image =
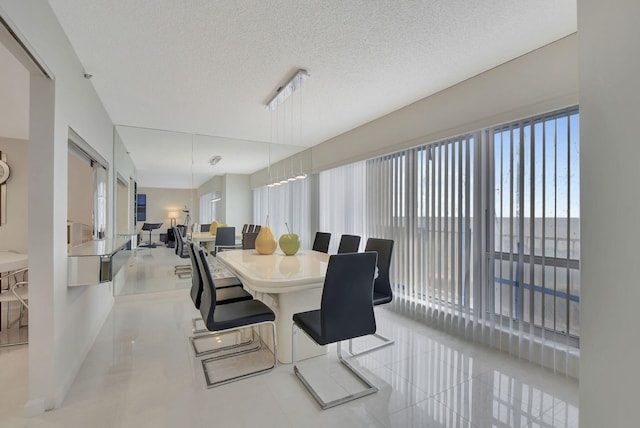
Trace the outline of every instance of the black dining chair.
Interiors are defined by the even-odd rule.
[[[390,283],[389,272],[394,244],[393,240],[374,238],[369,238],[365,246],[365,252],[376,252],[378,256],[377,267],[377,275],[374,282],[373,301],[373,305],[376,306],[391,302],[393,298],[393,294]],[[357,352],[353,352],[353,342],[349,341],[349,352],[354,356],[360,355],[394,344],[393,340],[375,332],[374,336],[381,340],[382,343]]]
[[[331,235],[331,233],[317,232],[315,236],[314,243],[313,242],[312,250],[321,252],[328,253]]]
[[[255,243],[257,236],[259,232],[246,232],[242,234],[242,249],[246,250],[249,249],[255,249]]]
[[[195,279],[192,279],[192,286],[195,282],[196,288],[192,287],[192,301],[196,296],[199,302],[200,293],[202,292],[202,274],[199,270],[197,263],[197,253],[199,250],[197,246],[192,242],[188,242],[187,245],[192,266],[192,269],[196,272]],[[228,276],[226,277],[215,277],[215,283],[216,289],[221,289],[231,287],[243,286],[241,282],[236,276]],[[199,290],[195,297],[193,293],[195,289]],[[199,304],[195,306],[198,308]],[[195,299],[193,303],[196,303]]]
[[[214,362],[259,351],[264,349],[264,343],[262,339],[259,340],[259,346],[246,349],[237,345],[218,348],[216,352],[225,351],[234,348],[239,348],[232,352],[201,360],[207,386],[210,388],[270,371],[274,368],[277,362],[277,344],[275,322],[275,313],[266,305],[258,300],[247,300],[220,305],[217,300],[217,293],[207,260],[207,254],[201,250],[198,254],[197,262],[203,278],[203,289],[200,304],[200,312],[205,325],[209,331],[220,335],[237,332],[248,329],[253,329],[263,325],[270,324],[272,336],[273,361],[270,366],[257,369],[238,375],[223,377],[215,381],[211,373],[222,373],[228,371],[228,367],[216,369]]]
[[[185,246],[184,238],[177,227],[172,227],[173,232],[176,240],[175,254],[182,258],[190,258]],[[174,265],[174,274],[181,278],[181,279],[192,275],[192,268],[190,264],[184,264],[180,265]]]
[[[23,324],[24,315],[29,309],[29,286],[28,281],[25,281],[25,275],[28,271],[28,267],[24,267],[13,271],[8,272],[0,276],[0,285],[4,285],[7,287],[0,287],[0,307],[3,302],[7,304],[6,313],[7,311],[6,326],[7,330],[11,331],[10,315],[13,302],[19,302],[20,306],[19,317],[17,321],[17,332],[24,327],[28,327],[28,324]],[[10,340],[4,343],[0,344],[0,348],[19,345],[28,344],[28,338],[22,338],[22,335],[17,334],[14,341]],[[6,340],[15,335],[7,332]]]
[[[248,232],[249,224],[244,224],[241,232],[241,233],[245,234],[244,233]]]
[[[215,280],[217,305],[220,305],[253,299],[252,295],[243,289],[242,285],[237,278],[222,278],[229,281]],[[197,261],[197,253],[198,251],[193,243],[188,243],[187,245],[193,269],[191,293],[192,300],[196,309],[200,308],[202,294],[204,286],[203,276]],[[198,335],[209,332],[206,328],[198,328],[197,323],[204,321],[200,318],[194,318],[192,321],[194,335]],[[199,351],[196,344],[195,336],[190,338],[192,346],[197,357],[207,354],[210,351]],[[227,284],[222,286],[222,282]]]
[[[216,237],[215,239],[214,250],[210,253],[215,256],[218,252],[227,249],[232,249],[237,248],[235,242],[235,227],[219,227],[216,231]]]
[[[359,247],[361,238],[360,236],[342,234],[337,252],[338,254],[347,253],[358,252]]]
[[[320,309],[294,314],[292,332],[292,357],[294,372],[324,410],[376,392],[378,388],[362,373],[342,356],[341,341],[376,333],[376,325],[372,297],[377,256],[374,252],[337,254],[330,256],[323,288]],[[337,344],[337,353],[339,361],[345,366],[367,387],[363,390],[329,401],[325,401],[302,374],[296,363],[296,336],[298,328],[319,345]]]
[[[201,224],[200,227],[200,232],[210,232],[211,224]]]

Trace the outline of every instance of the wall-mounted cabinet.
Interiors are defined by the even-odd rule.
[[[130,255],[131,249],[131,238],[121,237],[114,239],[93,240],[77,246],[70,248],[68,254],[68,287],[92,285],[111,281],[121,268],[125,266]]]

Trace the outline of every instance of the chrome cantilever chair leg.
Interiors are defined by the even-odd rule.
[[[206,364],[216,361],[228,358],[246,354],[259,351],[264,348],[265,344],[261,339],[258,347],[248,349],[209,358],[202,360],[202,365],[206,380],[207,388],[211,388],[240,380],[246,378],[254,376],[271,371],[277,365],[277,345],[275,323],[276,322],[271,321],[251,325],[254,327],[258,327],[265,324],[270,324],[272,329],[273,347],[273,362],[270,367],[263,368],[243,374],[222,379],[217,381],[213,381]],[[233,329],[215,332],[218,333],[230,333]]]
[[[338,398],[328,402],[321,398],[317,391],[311,385],[300,371],[297,365],[296,352],[296,346],[297,326],[293,322],[292,329],[292,360],[294,372],[321,407],[323,410],[331,408],[378,392],[378,388],[360,371],[343,356],[341,346],[341,342],[337,342],[337,353],[339,362],[345,366],[357,378],[367,387],[363,390]]]
[[[353,347],[353,339],[349,339],[349,353],[354,357],[360,356],[368,353],[394,344],[395,341],[382,335],[378,333],[375,333],[371,335],[381,340],[383,342],[358,352],[354,352]]]
[[[204,332],[196,333],[189,338],[191,344],[196,358],[229,350],[247,346],[254,344],[257,339],[252,327],[248,327],[244,329],[238,329],[227,331],[217,331],[213,332],[206,329],[206,327]],[[203,350],[198,350],[197,342],[212,338],[218,346]],[[226,337],[232,335],[232,334],[236,336],[235,340],[229,344],[223,344],[227,341]],[[245,340],[246,330],[250,330],[251,334],[249,338]],[[251,348],[251,350],[256,351],[262,348],[260,342],[257,347]]]

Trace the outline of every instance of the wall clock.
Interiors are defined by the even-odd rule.
[[[8,179],[10,174],[10,170],[9,166],[5,161],[1,160],[0,161],[0,185],[5,183]]]

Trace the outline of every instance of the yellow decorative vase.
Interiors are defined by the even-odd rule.
[[[274,253],[276,249],[277,245],[273,234],[271,230],[268,226],[262,226],[257,236],[255,242],[255,247],[259,254],[265,255],[269,255]]]
[[[211,235],[216,235],[217,231],[217,229],[220,225],[215,219],[211,224],[210,229],[210,231],[209,229]]]

